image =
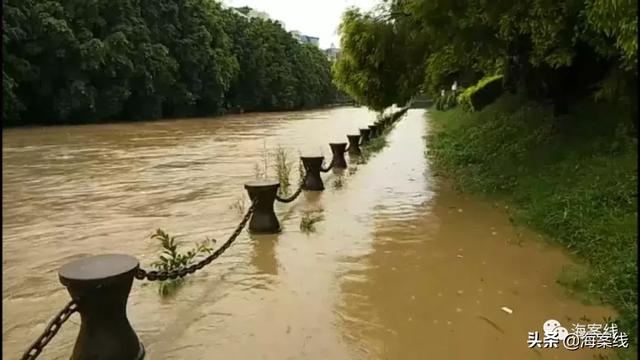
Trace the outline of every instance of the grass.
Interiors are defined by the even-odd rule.
[[[254,165],[254,173],[256,180],[266,179],[268,176],[268,154],[266,146],[266,141],[263,141],[262,160],[262,164],[258,162],[257,161]]]
[[[246,204],[245,195],[242,195],[237,197],[229,207],[229,209],[234,210],[238,215],[242,216],[245,212],[246,208]]]
[[[300,230],[304,233],[311,233],[316,231],[315,224],[321,221],[325,218],[320,214],[315,214],[311,212],[306,212],[302,217],[300,223]]]
[[[616,321],[621,329],[627,333],[632,344],[637,344],[637,139],[629,135],[625,120],[631,118],[625,110],[611,105],[585,102],[574,108],[569,115],[562,118],[553,117],[551,109],[525,101],[517,96],[507,95],[477,113],[467,113],[458,108],[443,112],[431,110],[432,127],[427,154],[433,159],[436,170],[454,179],[461,190],[483,194],[506,202],[516,223],[524,224],[546,235],[550,240],[567,248],[575,258],[585,265],[579,276],[562,276],[558,282],[596,302],[612,305],[621,314]],[[622,357],[635,357],[635,345],[633,350],[620,351]]]
[[[156,240],[160,242],[163,250],[158,259],[150,265],[158,271],[169,271],[178,270],[191,265],[195,262],[198,256],[203,255],[207,255],[213,252],[213,249],[210,245],[216,242],[212,239],[207,239],[201,243],[197,243],[195,248],[185,252],[180,251],[180,245],[174,237],[158,228],[155,233],[151,235],[151,239]],[[161,296],[168,296],[173,295],[184,282],[184,278],[179,278],[172,280],[160,281],[158,291]]]
[[[289,152],[283,146],[278,146],[275,151],[274,161],[273,165],[278,180],[280,184],[279,191],[279,196],[288,196],[290,191],[291,181],[291,172],[293,167],[293,163],[289,159]]]

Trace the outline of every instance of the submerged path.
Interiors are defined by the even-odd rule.
[[[569,327],[572,322],[599,322],[612,311],[598,307],[587,307],[568,297],[555,280],[568,258],[530,232],[512,227],[501,207],[453,192],[447,184],[435,178],[424,155],[428,125],[423,110],[410,110],[389,134],[387,147],[364,164],[345,172],[342,188],[335,185],[336,174],[323,175],[327,189],[322,193],[305,193],[295,203],[276,206],[284,229],[280,235],[256,236],[243,233],[236,244],[212,265],[192,276],[174,297],[163,299],[157,295],[157,285],[135,282],[128,306],[129,317],[147,350],[147,359],[592,359],[595,350],[527,349],[527,332],[542,331],[542,322],[552,318]],[[147,268],[159,251],[157,244],[147,238],[155,228],[161,228],[189,243],[208,236],[223,240],[240,218],[231,207],[243,193],[242,184],[254,178],[254,167],[264,163],[263,153],[281,144],[290,148],[293,160],[299,151],[330,154],[328,144],[375,120],[375,114],[356,108],[339,108],[331,110],[147,123],[11,130],[3,132],[3,357],[16,358],[39,333],[50,318],[69,298],[57,279],[57,268],[81,255],[120,252],[136,255]],[[68,359],[80,319],[74,317],[41,355],[43,359]],[[316,224],[317,231],[306,235],[299,230],[300,218],[307,212],[323,213],[324,220]]]

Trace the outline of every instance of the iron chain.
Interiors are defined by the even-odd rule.
[[[61,327],[68,319],[72,314],[78,311],[77,304],[73,299],[50,321],[45,330],[36,340],[22,356],[20,360],[29,360],[36,359],[47,345],[58,332]]]
[[[334,164],[334,163],[333,159],[332,161],[329,166],[330,167],[324,168],[321,167],[320,171],[325,173],[329,171],[333,168]]]
[[[280,196],[276,195],[276,200],[277,200],[284,203],[289,203],[295,200],[301,193],[303,189],[302,183],[298,189],[298,190],[289,197],[287,198],[281,198]]]
[[[135,275],[135,278],[140,280],[159,281],[172,280],[183,277],[203,268],[224,253],[233,243],[241,233],[251,217],[255,209],[258,202],[254,201],[235,230],[224,244],[210,255],[197,263],[187,267],[178,270],[164,271],[147,271],[143,269],[138,269]]]

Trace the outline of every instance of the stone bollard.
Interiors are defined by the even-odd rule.
[[[343,169],[347,168],[347,164],[344,155],[347,143],[330,143],[331,150],[333,155],[332,158],[332,163],[335,169]]]
[[[279,233],[281,229],[280,225],[274,210],[274,204],[280,183],[274,180],[264,180],[247,183],[244,186],[252,202],[257,200],[258,203],[251,217],[249,224],[249,232],[256,234],[270,234]]]
[[[360,143],[363,145],[367,143],[370,139],[370,134],[371,130],[367,128],[361,128],[363,129],[359,129],[361,137],[362,142]]]
[[[301,156],[300,158],[303,163],[304,168],[306,172],[304,182],[302,186],[302,190],[317,191],[324,191],[324,185],[320,175],[321,167],[325,156],[313,156],[309,157]]]
[[[371,130],[370,134],[370,138],[373,139],[377,137],[378,137],[379,134],[378,129],[378,125],[374,124],[373,125],[369,125],[369,129]]]
[[[349,143],[349,150],[348,152],[353,155],[361,155],[361,151],[359,146],[360,136],[361,135],[347,135],[347,136]]]
[[[109,254],[83,258],[64,265],[59,271],[59,278],[77,304],[81,319],[80,330],[71,356],[71,360],[88,360],[92,359],[111,360],[142,360],[145,355],[144,347],[129,322],[126,312],[127,301],[135,274],[139,266],[137,259],[129,255]]]

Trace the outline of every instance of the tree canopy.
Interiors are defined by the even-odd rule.
[[[383,3],[374,11],[365,13],[352,9],[344,14],[340,27],[343,56],[334,67],[335,78],[339,87],[361,102],[375,109],[404,102],[409,95],[422,90],[433,96],[456,81],[465,87],[486,76],[502,74],[509,89],[523,89],[531,99],[552,99],[560,111],[575,97],[590,94],[623,101],[635,101],[637,70],[637,2],[629,0],[612,1],[601,0],[390,0]]]
[[[214,115],[231,111],[286,110],[323,105],[333,101],[337,90],[332,86],[330,63],[322,51],[315,47],[299,43],[276,22],[256,18],[248,19],[210,0],[7,0],[4,5],[3,63],[4,117],[3,125],[81,123],[99,121],[149,119],[153,118]]]

